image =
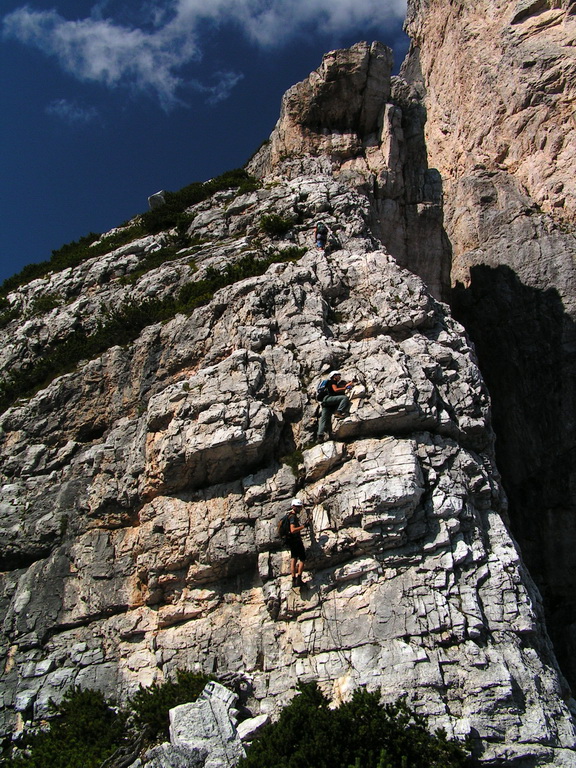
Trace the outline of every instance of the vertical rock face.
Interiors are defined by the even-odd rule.
[[[126,698],[140,685],[160,681],[181,668],[245,674],[250,680],[252,714],[276,714],[294,693],[298,681],[315,679],[337,703],[359,685],[380,690],[387,701],[405,693],[416,709],[457,737],[471,736],[475,754],[491,765],[572,766],[576,753],[576,735],[566,689],[545,630],[540,599],[505,526],[506,504],[495,465],[488,393],[464,331],[418,276],[402,267],[380,242],[388,201],[399,219],[423,203],[409,202],[408,179],[430,179],[421,159],[422,135],[406,137],[406,113],[422,116],[416,93],[400,79],[388,80],[389,52],[366,44],[329,55],[318,72],[288,93],[276,132],[251,166],[262,176],[262,187],[244,195],[229,189],[187,210],[194,244],[171,262],[141,273],[148,253],[171,237],[164,232],[25,287],[10,299],[23,306],[45,292],[67,300],[23,330],[21,322],[8,325],[2,356],[33,366],[44,349],[81,329],[94,329],[103,303],[113,309],[148,296],[167,297],[225,267],[237,268],[236,281],[215,292],[201,308],[148,326],[132,344],[114,347],[7,410],[0,419],[1,523],[2,694],[4,732],[45,716],[49,702],[74,683]],[[308,582],[302,590],[292,590],[288,556],[277,537],[277,522],[296,493],[309,504]],[[334,367],[356,380],[350,417],[332,424],[331,440],[317,444],[316,385]],[[273,253],[298,259],[271,265],[264,274],[241,279],[240,265],[248,252],[256,261]],[[272,214],[292,223],[286,240],[270,240],[262,223]],[[334,232],[327,253],[313,247],[313,225],[321,217]],[[343,93],[362,87],[364,96],[342,112]],[[381,191],[384,179],[396,179],[403,193],[386,197]],[[391,164],[387,148],[400,147]]]
[[[427,113],[426,136],[430,163],[441,171],[445,194],[445,226],[452,246],[452,308],[472,336],[492,398],[498,463],[509,498],[512,529],[543,595],[550,627],[563,669],[576,686],[576,511],[574,497],[576,396],[574,390],[576,217],[576,45],[576,6],[568,0],[481,0],[477,2],[409,1],[407,28],[413,44],[403,72],[424,96]]]
[[[431,162],[436,162],[445,184],[467,177],[483,163],[489,171],[503,171],[511,175],[541,209],[567,221],[574,221],[576,214],[576,147],[570,137],[576,125],[574,111],[576,88],[575,9],[572,0],[481,0],[472,4],[461,0],[409,0],[407,29],[412,41],[412,66],[419,64],[425,85],[428,116],[426,139]]]

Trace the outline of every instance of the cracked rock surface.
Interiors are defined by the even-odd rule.
[[[428,117],[425,130],[429,161],[442,175],[445,229],[452,249],[452,308],[474,342],[481,368],[492,397],[497,460],[508,497],[512,530],[544,600],[548,625],[561,666],[573,689],[576,685],[576,636],[573,629],[576,606],[576,509],[573,490],[575,479],[576,413],[574,346],[576,313],[576,234],[576,143],[574,139],[576,124],[576,5],[570,0],[480,0],[474,3],[409,0],[406,28],[413,44],[402,71],[422,97]]]
[[[46,715],[50,699],[58,700],[70,685],[93,687],[125,699],[140,686],[168,678],[177,668],[245,674],[252,680],[251,714],[275,716],[295,693],[297,682],[315,679],[336,703],[360,685],[379,690],[389,702],[402,695],[436,727],[462,738],[471,734],[476,754],[489,764],[570,766],[574,763],[576,734],[568,705],[569,693],[559,672],[545,628],[540,599],[506,526],[506,501],[495,464],[490,402],[474,353],[462,328],[416,275],[400,266],[375,235],[369,197],[316,158],[308,171],[279,177],[279,166],[263,177],[263,187],[243,198],[219,194],[202,205],[191,226],[213,237],[196,252],[196,280],[208,266],[223,266],[253,247],[262,214],[294,212],[294,226],[276,248],[298,245],[305,251],[298,261],[272,264],[263,275],[242,279],[217,291],[205,306],[146,328],[132,345],[114,347],[6,411],[0,421],[1,520],[2,726],[5,733]],[[288,556],[277,536],[277,523],[296,493],[310,505],[305,587],[292,589]],[[357,380],[349,418],[333,423],[329,441],[317,443],[316,385],[334,367]],[[183,284],[188,253],[129,284],[112,274],[101,290],[116,299],[145,285],[169,293]],[[326,254],[313,247],[312,228],[319,215],[328,220],[337,237]],[[16,327],[8,329],[5,354],[22,347],[33,361],[34,349]],[[79,272],[46,278],[62,285],[82,279]],[[101,269],[111,269],[114,258],[100,257]],[[54,313],[65,333],[64,308]]]

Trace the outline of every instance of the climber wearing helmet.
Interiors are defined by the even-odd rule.
[[[286,538],[290,551],[290,567],[293,587],[299,587],[303,586],[302,577],[302,573],[306,556],[306,552],[301,535],[301,531],[309,526],[308,520],[301,526],[298,515],[303,509],[303,502],[298,498],[294,498],[291,503],[291,509],[289,515],[289,534]]]
[[[354,385],[356,381],[342,382],[341,372],[335,370],[330,372],[328,380],[322,383],[325,393],[321,400],[322,408],[318,426],[318,440],[322,442],[329,438],[328,432],[326,431],[331,421],[332,414],[335,418],[342,419],[348,415],[350,408],[350,399],[346,394]]]

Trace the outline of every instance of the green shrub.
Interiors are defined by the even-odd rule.
[[[260,738],[251,745],[245,758],[239,762],[237,768],[330,768],[463,768],[468,765],[467,751],[459,741],[447,739],[443,731],[432,734],[427,730],[425,719],[413,712],[402,699],[394,704],[379,704],[379,694],[360,689],[355,692],[351,701],[334,710],[329,709],[328,701],[319,690],[316,683],[300,686],[300,692],[281,713],[278,722],[267,727]]]
[[[140,223],[136,223],[102,239],[102,241],[94,245],[101,235],[92,233],[70,243],[64,245],[59,249],[53,251],[50,260],[28,265],[20,272],[4,281],[0,287],[0,295],[5,295],[21,286],[25,285],[35,279],[44,277],[52,271],[58,272],[70,267],[74,267],[86,260],[109,252],[137,238],[146,234],[146,232]]]
[[[124,742],[127,717],[125,713],[118,712],[107,703],[99,692],[74,688],[66,693],[60,706],[53,706],[54,717],[47,730],[26,738],[23,744],[18,745],[26,751],[13,758],[9,758],[4,761],[5,768],[96,768]]]
[[[298,477],[298,470],[299,466],[303,461],[303,454],[302,450],[296,449],[291,453],[281,457],[280,460],[282,464],[288,465],[291,469],[295,477]]]
[[[294,245],[283,249],[281,252],[283,261],[296,261],[300,259],[308,250],[304,247],[299,247]]]
[[[134,712],[136,725],[141,728],[147,727],[149,735],[152,740],[169,738],[169,710],[177,705],[195,701],[211,678],[207,675],[178,670],[176,682],[169,681],[159,684],[154,684],[147,688],[141,687],[128,704]]]
[[[217,192],[223,190],[237,187],[239,195],[259,187],[261,183],[242,169],[234,169],[206,182],[195,182],[183,188],[177,192],[165,192],[165,204],[143,214],[141,218],[146,231],[154,234],[175,227],[181,227],[189,221],[183,212],[188,208],[207,199]]]
[[[5,327],[13,320],[21,316],[21,311],[15,308],[11,308],[5,310],[0,313],[0,329]]]
[[[11,307],[10,303],[7,298],[0,296],[0,328],[3,328],[7,325],[14,319],[20,316],[21,312],[19,309]]]
[[[165,263],[176,259],[181,249],[181,245],[171,245],[161,248],[149,254],[143,259],[140,262],[137,269],[128,275],[125,282],[130,283],[135,283],[141,276]]]
[[[141,687],[129,703],[131,714],[106,702],[101,693],[92,690],[70,689],[59,706],[51,705],[54,716],[46,730],[28,737],[17,744],[18,750],[16,756],[3,758],[3,768],[97,768],[119,748],[132,743],[135,735],[134,726],[141,733],[147,744],[169,737],[169,710],[177,705],[195,701],[211,677],[205,675],[178,670],[176,681],[153,685],[148,688]]]
[[[33,315],[42,314],[46,313],[62,304],[62,300],[55,294],[46,293],[37,297],[33,303],[28,314]]]
[[[182,234],[177,238],[177,242],[154,251],[141,260],[136,270],[130,273],[124,280],[125,283],[132,284],[136,282],[139,278],[148,272],[159,267],[163,264],[174,260],[180,258],[182,249],[193,249],[198,250],[207,240],[199,236],[189,238]],[[190,266],[195,266],[193,261],[187,261]]]
[[[293,219],[283,217],[275,213],[270,214],[264,214],[260,220],[260,229],[272,238],[281,238],[293,227],[294,223]]]

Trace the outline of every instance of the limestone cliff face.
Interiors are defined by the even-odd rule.
[[[426,136],[430,164],[441,171],[444,189],[445,227],[452,247],[452,308],[472,336],[492,398],[498,463],[509,498],[512,527],[530,569],[543,593],[550,628],[561,663],[573,686],[576,682],[575,588],[576,584],[576,510],[573,503],[576,400],[574,389],[575,290],[576,143],[575,139],[576,47],[576,6],[568,0],[481,0],[475,3],[413,0],[409,4],[407,28],[413,44],[403,72],[424,96],[427,111]]]
[[[489,171],[503,171],[511,175],[542,210],[567,221],[574,221],[576,214],[576,148],[571,138],[576,122],[574,103],[576,92],[576,24],[574,4],[571,0],[480,0],[476,2],[433,0],[410,0],[406,27],[412,39],[412,66],[419,63],[425,87],[428,118],[426,136],[429,156],[440,172],[445,183],[450,184],[470,175],[482,164]]]
[[[262,275],[239,280],[217,291],[203,308],[147,327],[133,344],[109,349],[3,413],[0,424],[2,665],[3,729],[7,731],[46,714],[48,702],[76,683],[122,697],[181,668],[243,673],[251,680],[252,714],[275,713],[293,695],[297,681],[315,679],[338,702],[359,684],[380,690],[387,701],[405,693],[416,709],[456,736],[472,735],[476,755],[490,764],[573,766],[576,732],[567,703],[569,696],[546,633],[540,599],[506,527],[506,503],[495,465],[488,393],[464,331],[418,276],[400,266],[379,239],[387,199],[403,217],[408,202],[393,190],[389,199],[367,182],[392,171],[382,147],[402,144],[403,106],[388,100],[394,91],[419,101],[408,85],[388,78],[389,52],[363,45],[329,55],[320,70],[286,96],[282,118],[269,146],[252,163],[262,177],[261,189],[242,195],[230,189],[188,210],[194,244],[174,260],[137,277],[146,254],[168,240],[170,233],[155,235],[23,288],[10,299],[31,306],[39,294],[59,294],[65,304],[5,329],[4,360],[32,365],[44,348],[83,326],[90,333],[102,312],[152,295],[165,297],[250,253],[256,258],[297,245],[305,250],[296,262],[275,263]],[[291,588],[288,558],[276,535],[277,522],[296,493],[310,504],[308,583],[300,592]],[[335,366],[357,379],[350,418],[334,424],[330,441],[316,444],[316,384]],[[354,123],[337,112],[350,77],[354,85],[368,55],[385,86],[379,108],[370,87],[354,107]],[[286,240],[271,241],[261,230],[262,216],[273,213],[294,222]],[[328,253],[315,249],[311,229],[320,216],[334,232]],[[427,177],[420,155],[393,165],[398,178]],[[337,161],[331,149],[342,134],[349,147]],[[308,92],[310,121],[295,120]],[[374,139],[391,111],[386,137]]]

